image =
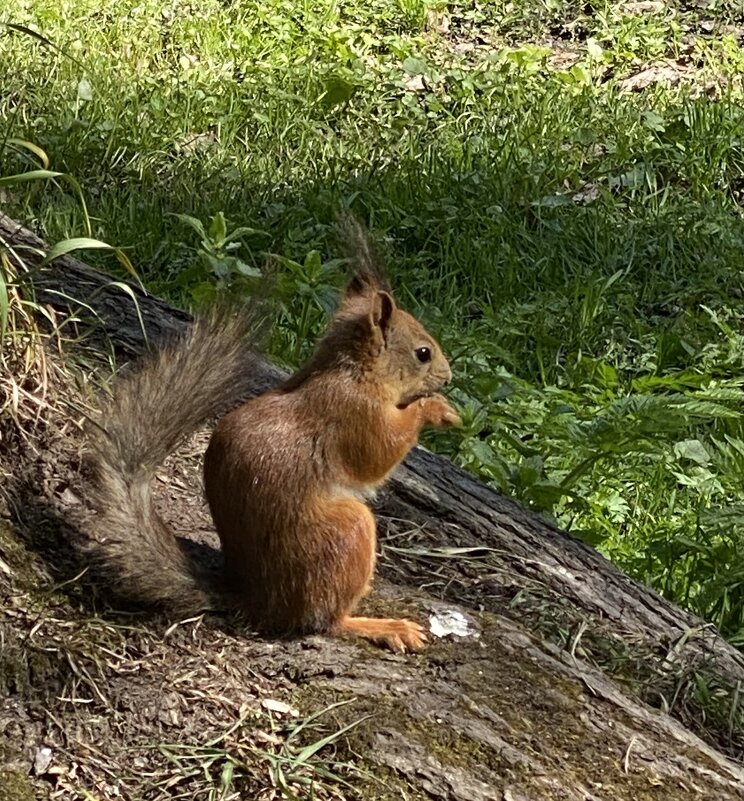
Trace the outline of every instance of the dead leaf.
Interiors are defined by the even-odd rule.
[[[285,702],[268,698],[261,701],[261,705],[266,709],[275,713],[289,715],[293,717],[299,717],[299,711]]]

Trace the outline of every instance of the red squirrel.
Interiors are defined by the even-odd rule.
[[[252,398],[221,418],[214,430],[203,462],[206,496],[223,551],[224,566],[219,576],[209,575],[190,560],[154,508],[150,484],[156,469],[182,438],[194,431],[237,392],[239,371],[245,367],[245,335],[250,333],[250,314],[197,320],[185,338],[162,349],[114,387],[113,400],[104,411],[91,448],[95,470],[95,538],[99,557],[112,569],[119,587],[132,598],[186,612],[227,606],[239,610],[259,630],[271,633],[353,633],[396,651],[421,650],[427,641],[423,628],[411,620],[356,617],[353,611],[370,586],[375,564],[376,520],[365,502],[415,445],[422,427],[457,425],[458,413],[437,391],[451,380],[450,367],[435,339],[412,316],[399,308],[363,249],[362,268],[350,281],[337,310],[310,360],[279,387]]]

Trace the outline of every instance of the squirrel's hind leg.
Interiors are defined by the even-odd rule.
[[[381,646],[400,652],[421,650],[425,647],[427,639],[423,628],[413,621],[402,619],[355,617],[351,613],[359,601],[368,591],[375,564],[376,528],[374,516],[367,506],[357,500],[346,499],[338,502],[335,512],[337,531],[343,530],[350,540],[347,553],[356,555],[349,559],[349,565],[340,575],[342,586],[338,587],[338,604],[330,630],[334,633],[348,633],[363,637]],[[359,569],[362,562],[365,566],[364,570]]]

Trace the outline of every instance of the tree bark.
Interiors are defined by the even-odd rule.
[[[440,640],[420,659],[360,655],[359,646],[322,640],[290,656],[320,685],[373,703],[393,686],[395,711],[389,725],[367,734],[369,760],[404,778],[424,797],[463,799],[648,799],[707,798],[720,800],[744,798],[744,770],[711,742],[706,743],[671,715],[693,720],[696,712],[672,703],[672,695],[698,674],[729,688],[744,684],[744,658],[711,627],[620,572],[593,549],[434,454],[417,447],[393,477],[376,507],[381,521],[381,573],[392,585],[382,595],[404,596],[438,614],[454,610],[470,621],[477,634]],[[155,344],[187,326],[190,318],[131,284],[128,291],[75,258],[64,257],[47,267],[35,251],[21,251],[37,301],[64,315],[72,314],[104,336],[127,358],[141,353],[146,339]],[[668,692],[672,715],[655,711],[596,666],[618,661],[618,650],[624,651],[624,681]],[[9,249],[29,246],[43,253],[43,241],[0,214],[0,239]],[[246,391],[250,394],[275,384],[283,374],[266,360]],[[734,692],[730,720],[736,721],[738,695]],[[741,734],[729,731],[732,754]]]

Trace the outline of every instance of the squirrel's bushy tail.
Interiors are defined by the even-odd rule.
[[[247,342],[258,326],[257,311],[248,307],[236,313],[223,309],[209,317],[198,319],[183,336],[169,343],[115,383],[112,398],[103,410],[89,447],[94,475],[92,499],[96,514],[93,524],[93,555],[106,580],[112,580],[116,593],[141,603],[163,605],[177,612],[191,612],[213,607],[220,602],[215,580],[192,562],[154,508],[151,485],[156,470],[181,441],[217,413],[229,409],[250,394],[254,360]]]

